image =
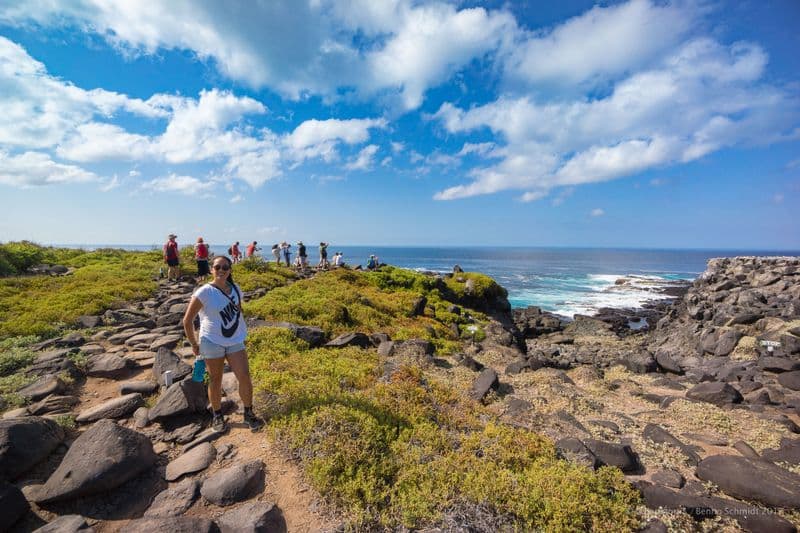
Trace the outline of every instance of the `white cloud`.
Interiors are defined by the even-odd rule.
[[[141,172],[137,170],[134,169],[129,171],[129,177],[135,178],[141,175]]]
[[[560,190],[556,197],[551,201],[551,205],[555,207],[561,206],[569,197],[573,195],[575,191],[575,187],[567,187]]]
[[[115,173],[111,180],[109,180],[100,187],[101,192],[107,192],[116,188],[120,185],[120,181]]]
[[[244,198],[241,194],[237,194],[230,199],[229,202],[230,203],[234,204],[242,202],[244,199]]]
[[[465,143],[462,147],[462,149],[458,152],[457,156],[462,157],[471,154],[476,154],[481,156],[485,156],[491,152],[495,147],[495,143],[489,142],[485,142],[483,143]]]
[[[189,196],[205,196],[208,192],[214,188],[215,184],[211,182],[203,182],[191,176],[183,175],[178,175],[173,173],[168,176],[157,178],[142,184],[142,189],[158,192],[178,193]]]
[[[598,217],[603,216],[605,215],[605,211],[603,209],[599,208],[595,208],[589,213],[591,217]]]
[[[97,175],[76,166],[55,162],[47,154],[29,151],[16,156],[0,151],[0,183],[7,185],[24,188],[34,186],[91,182],[101,180]]]
[[[654,178],[649,181],[649,184],[653,187],[659,187],[668,183],[669,182],[665,179],[661,178]]]
[[[374,165],[374,158],[379,148],[377,145],[372,144],[363,148],[358,154],[356,158],[344,167],[348,170],[368,170]]]
[[[395,141],[391,142],[391,148],[393,153],[397,154],[405,150],[405,144],[401,142],[393,142]]]
[[[283,144],[289,149],[291,157],[297,161],[319,157],[326,161],[332,161],[338,157],[337,147],[338,143],[353,144],[362,143],[369,139],[369,129],[374,128],[382,129],[388,125],[387,120],[382,119],[357,119],[341,120],[337,119],[319,120],[313,119],[305,121],[283,140]]]
[[[708,39],[702,38],[689,41],[648,70],[632,74],[616,83],[607,98],[540,103],[529,97],[502,97],[494,102],[464,111],[446,102],[434,116],[449,133],[466,133],[488,127],[506,144],[490,153],[503,159],[495,165],[471,172],[472,183],[449,188],[434,195],[439,199],[450,199],[520,188],[534,192],[560,186],[612,180],[649,169],[693,160],[724,147],[746,144],[762,144],[797,137],[796,125],[800,119],[800,97],[787,90],[760,82],[765,62],[764,52],[757,45],[738,43],[727,47]]]
[[[629,2],[606,7],[596,6],[588,11],[561,24],[546,33],[526,35],[515,42],[506,62],[506,73],[511,81],[521,81],[528,85],[555,84],[562,87],[574,87],[588,81],[603,81],[639,68],[673,48],[692,26],[697,13],[688,5],[675,3],[657,4],[648,0],[633,0]]]
[[[538,200],[547,196],[549,191],[528,191],[523,194],[520,198],[521,201],[526,202],[530,202]]]

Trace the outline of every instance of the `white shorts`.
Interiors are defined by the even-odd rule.
[[[239,352],[244,351],[245,347],[244,343],[240,343],[229,346],[223,346],[212,342],[205,338],[201,338],[199,351],[201,356],[205,359],[215,359],[222,358],[228,355]]]

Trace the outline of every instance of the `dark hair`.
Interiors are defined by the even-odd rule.
[[[232,260],[228,257],[224,255],[215,256],[212,262],[212,270],[213,268],[213,263],[218,259],[223,259],[228,262],[229,270],[230,273],[228,278],[228,282],[232,284],[234,284],[235,283],[233,278],[232,267],[233,263]]]

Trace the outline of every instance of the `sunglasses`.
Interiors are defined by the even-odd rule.
[[[229,271],[230,270],[230,266],[221,264],[217,264],[219,265],[214,265],[212,268],[215,270]]]

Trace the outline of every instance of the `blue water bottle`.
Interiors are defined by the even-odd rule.
[[[193,369],[192,380],[196,382],[203,382],[205,374],[206,366],[205,362],[202,356],[197,356],[195,360]]]

